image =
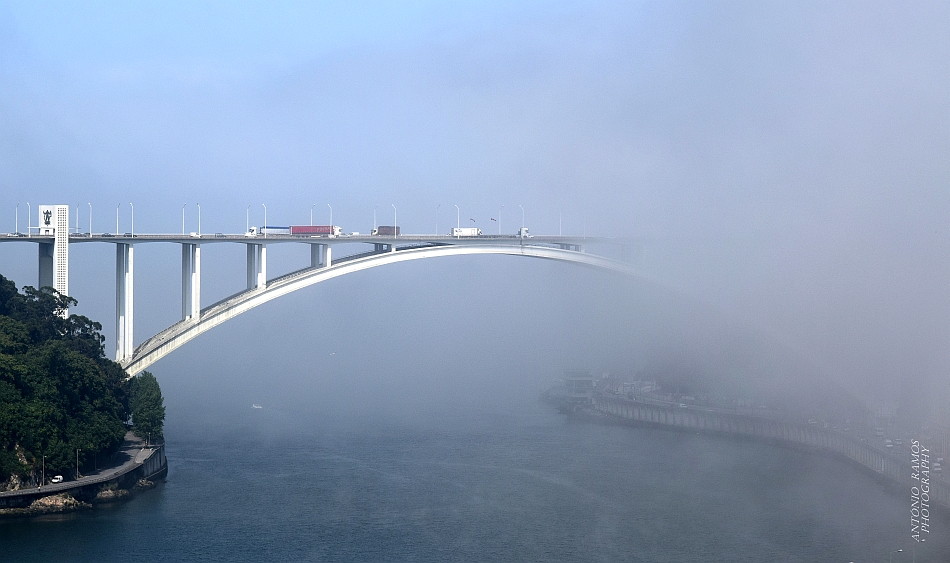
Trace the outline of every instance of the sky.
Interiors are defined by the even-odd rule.
[[[690,370],[732,370],[745,378],[797,376],[785,359],[761,359],[777,346],[878,406],[904,395],[950,405],[948,213],[950,204],[950,7],[945,3],[834,2],[269,2],[120,3],[0,2],[0,233],[25,228],[26,202],[78,204],[80,229],[107,232],[128,232],[134,203],[136,232],[179,232],[196,230],[199,203],[203,232],[241,232],[248,222],[281,224],[333,221],[347,231],[365,231],[390,219],[395,205],[403,232],[445,232],[457,219],[490,231],[514,232],[523,220],[533,233],[628,237],[638,241],[643,280],[625,282],[565,266],[488,257],[393,267],[316,287],[245,315],[155,365],[159,377],[216,368],[293,372],[301,364],[329,367],[329,353],[362,392],[378,384],[391,392],[417,380],[420,388],[480,379],[510,383],[577,366],[598,371],[689,363]],[[137,342],[178,319],[177,247],[136,251]],[[72,257],[71,284],[81,312],[101,321],[111,342],[113,315],[111,248],[76,248]],[[243,247],[204,253],[206,305],[242,288]],[[22,285],[36,283],[36,252],[31,243],[0,243],[0,272]],[[272,272],[305,266],[306,249],[274,252]],[[263,378],[249,374],[241,383],[263,393]],[[381,336],[382,319],[404,328]],[[187,380],[205,391],[212,377]],[[246,351],[263,334],[259,351]],[[352,351],[349,365],[336,356]]]

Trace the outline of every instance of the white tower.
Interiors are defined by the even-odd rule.
[[[53,243],[39,243],[39,287],[51,286],[63,295],[68,295],[68,279],[69,209],[68,205],[39,205],[38,210],[39,214],[38,229],[39,237],[53,237]]]

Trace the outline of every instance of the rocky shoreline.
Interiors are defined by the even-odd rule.
[[[0,517],[26,517],[65,513],[91,509],[98,505],[102,505],[125,501],[131,499],[135,493],[154,488],[157,483],[144,479],[139,479],[132,488],[121,488],[111,485],[103,487],[90,502],[78,500],[68,492],[53,494],[36,499],[26,508],[0,508]]]

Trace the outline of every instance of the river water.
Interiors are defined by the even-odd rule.
[[[169,421],[167,455],[171,470],[165,483],[123,504],[67,515],[0,521],[0,560],[23,561],[626,561],[661,562],[736,561],[848,562],[857,561],[950,561],[950,530],[945,519],[934,520],[928,543],[911,546],[908,491],[896,490],[841,460],[760,443],[679,432],[598,424],[566,418],[528,395],[522,403],[432,414],[421,419],[359,424],[299,417],[292,413],[243,407],[226,424]]]

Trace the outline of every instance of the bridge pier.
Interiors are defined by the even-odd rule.
[[[38,264],[39,268],[38,275],[38,288],[47,287],[53,287],[54,281],[54,244],[42,243],[38,243]]]
[[[332,258],[332,250],[330,246],[326,244],[311,244],[311,261],[310,268],[326,267],[330,267],[332,263],[331,256]]]
[[[257,270],[256,265],[256,249],[257,245],[247,244],[246,247],[246,290],[254,289],[256,285]]]
[[[133,352],[133,262],[134,254],[132,244],[116,244],[116,362],[132,357]]]
[[[182,244],[182,320],[190,319],[197,320],[200,316],[200,244]]]
[[[246,275],[247,289],[263,289],[266,285],[266,246],[263,244],[247,244],[247,264]]]

